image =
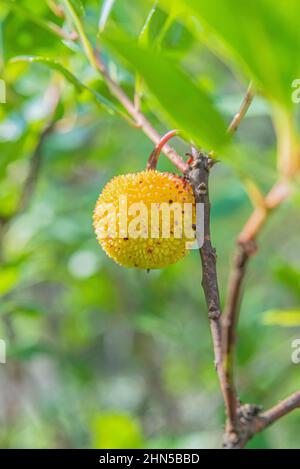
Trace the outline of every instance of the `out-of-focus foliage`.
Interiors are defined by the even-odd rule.
[[[299,1],[291,0],[288,4],[283,0],[278,0],[275,4],[269,0],[256,0],[249,2],[242,2],[238,0],[209,1],[199,0],[162,0],[169,6],[176,5],[179,13],[195,14],[200,21],[202,28],[194,28],[202,38],[206,35],[212,35],[211,47],[216,49],[222,54],[231,58],[251,76],[267,96],[290,108],[292,104],[290,91],[291,84],[300,72],[300,62],[295,57],[295,52],[300,46],[300,33],[296,19],[299,12]],[[207,37],[205,42],[209,43],[211,38]]]
[[[81,41],[76,38],[74,22],[69,14],[61,18],[53,13],[53,1],[0,0],[0,78],[6,80],[7,102],[0,105],[0,221],[13,216],[1,231],[0,308],[0,337],[7,341],[7,363],[1,366],[0,446],[10,447],[219,447],[222,436],[223,407],[215,373],[201,280],[198,252],[192,251],[182,262],[163,270],[148,273],[124,269],[112,263],[98,247],[92,228],[92,210],[102,186],[114,175],[143,170],[153,145],[141,131],[128,123],[128,115],[87,60]],[[219,150],[219,162],[211,177],[213,240],[217,249],[222,301],[224,298],[235,237],[252,209],[248,194],[267,191],[277,178],[276,143],[272,110],[279,105],[289,117],[300,113],[291,100],[292,80],[299,78],[299,8],[297,0],[209,1],[88,0],[71,2],[88,41],[99,50],[111,77],[132,97],[138,91],[143,112],[161,134],[175,124],[208,150]],[[299,387],[299,366],[291,361],[293,340],[300,337],[299,322],[287,323],[282,314],[299,311],[300,286],[299,185],[295,182],[295,197],[272,216],[259,242],[259,255],[253,259],[248,275],[239,331],[239,385],[242,400],[269,406]],[[298,447],[299,414],[294,413],[254,439],[250,447]],[[53,97],[58,91],[60,100],[54,116],[54,130],[44,141],[40,172],[32,198],[25,210],[18,210],[34,152],[44,128],[51,118]],[[224,126],[236,112],[251,77],[260,91],[233,141],[223,152]],[[162,170],[175,170],[163,156],[158,164]],[[182,154],[189,150],[186,144],[178,140],[175,147]],[[67,2],[55,2],[64,10]]]

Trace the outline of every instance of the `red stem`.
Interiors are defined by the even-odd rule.
[[[147,164],[146,168],[147,170],[156,169],[160,153],[165,144],[172,138],[180,133],[180,131],[176,129],[175,129],[166,133],[160,140],[150,155]]]

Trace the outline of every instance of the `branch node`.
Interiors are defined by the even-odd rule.
[[[238,407],[234,424],[234,429],[231,425],[229,421],[225,430],[223,445],[224,449],[242,449],[257,431],[257,426],[261,419],[260,413],[262,409],[261,406],[254,404],[249,404],[247,403]]]
[[[221,315],[221,311],[217,308],[215,306],[211,306],[209,309],[208,314],[208,318],[211,320],[215,320],[213,321],[219,320]]]
[[[201,195],[205,195],[207,192],[207,187],[205,183],[203,182],[201,182],[197,188],[197,190],[200,196]]]
[[[256,254],[258,247],[255,239],[251,239],[250,241],[244,242],[238,241],[237,244],[239,248],[240,253],[240,257],[250,257]]]

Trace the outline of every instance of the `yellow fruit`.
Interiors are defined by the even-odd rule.
[[[171,173],[150,170],[137,173],[122,175],[116,177],[109,181],[98,198],[94,212],[94,228],[100,244],[109,257],[122,266],[149,269],[163,268],[180,260],[187,252],[186,243],[194,240],[194,231],[191,235],[191,229],[195,229],[195,202],[191,186],[181,177]],[[189,225],[188,230],[184,228]]]

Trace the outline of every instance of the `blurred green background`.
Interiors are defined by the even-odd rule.
[[[80,42],[57,37],[49,28],[49,22],[62,26],[68,34],[74,29],[69,18],[58,18],[51,9],[53,2],[35,0],[12,2],[0,0],[0,76],[6,83],[6,104],[0,104],[0,225],[1,231],[0,308],[0,337],[7,343],[7,364],[0,364],[0,445],[4,448],[66,448],[216,448],[221,445],[224,411],[215,371],[205,303],[201,286],[201,271],[198,252],[193,251],[181,262],[163,270],[147,272],[123,269],[107,258],[96,241],[92,226],[92,211],[103,185],[114,175],[143,170],[153,145],[145,135],[118,116],[109,114],[88,91],[80,92],[58,72],[42,64],[12,63],[11,58],[22,55],[48,57],[62,64],[84,83],[119,105],[84,56]],[[292,341],[300,336],[300,285],[299,192],[272,216],[259,241],[259,253],[252,261],[247,278],[238,335],[238,380],[241,400],[269,406],[298,388],[300,366],[291,362]],[[221,295],[224,302],[229,269],[236,237],[252,209],[244,182],[251,177],[265,194],[276,180],[276,140],[272,122],[270,100],[258,95],[234,139],[233,158],[225,150],[211,177],[212,222],[213,242],[217,250]],[[206,42],[198,39],[204,33],[193,15],[187,22],[167,9],[157,6],[148,31],[151,47],[180,67],[208,95],[225,122],[229,122],[239,107],[248,82],[244,69],[224,60]],[[129,95],[133,95],[136,76],[110,47],[102,44],[99,28],[112,33],[118,28],[131,37],[138,38],[153,2],[136,0],[90,1],[83,2],[82,24],[93,45],[98,41],[109,72]],[[253,439],[248,446],[254,448],[299,448],[300,414],[295,412]],[[51,119],[53,90],[58,90],[60,98],[52,131],[43,141],[41,163],[30,199],[22,208],[23,188],[31,168],[32,158],[44,128]],[[173,124],[140,79],[143,111],[161,135]],[[295,309],[299,317],[291,325],[288,316],[281,313],[263,314],[269,310],[288,310]],[[182,155],[189,150],[188,144],[176,139],[173,144]],[[162,155],[159,169],[174,171],[172,166]],[[109,3],[113,6],[106,22],[103,7]],[[262,61],[264,49],[262,44],[256,51]],[[198,118],[205,123],[207,117],[205,108]],[[183,89],[176,105],[185,101]],[[154,68],[152,73],[159,76],[160,70]],[[290,54],[299,55],[296,47]]]

